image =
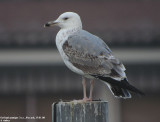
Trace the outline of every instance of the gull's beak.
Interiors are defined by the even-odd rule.
[[[49,21],[51,22],[47,22],[44,26],[45,27],[50,27],[58,24],[58,22],[56,21]]]

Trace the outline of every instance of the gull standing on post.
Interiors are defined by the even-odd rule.
[[[96,36],[82,29],[82,23],[80,17],[77,13],[71,12],[65,12],[59,16],[57,20],[49,22],[45,24],[45,27],[49,27],[55,25],[60,27],[61,28],[56,37],[56,44],[62,58],[67,67],[74,72],[80,75],[82,75],[83,93],[84,96],[83,101],[92,101],[92,95],[94,84],[94,79],[98,79],[102,81],[108,86],[112,93],[115,97],[124,98],[131,98],[131,95],[129,91],[131,91],[142,95],[144,94],[133,86],[129,84],[125,73],[125,68],[123,64],[116,58],[113,55],[111,51],[107,45],[103,40]],[[90,84],[91,84],[90,89],[90,94],[89,98],[87,97],[86,92],[86,78],[87,78],[91,79]]]

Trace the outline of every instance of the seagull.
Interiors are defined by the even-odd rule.
[[[112,52],[105,42],[100,38],[99,37],[92,34],[87,31],[82,29],[82,24],[80,16],[76,13],[72,12],[66,12],[62,14],[54,21],[47,22],[44,26],[45,27],[57,26],[60,27],[60,31],[57,33],[56,38],[56,45],[61,56],[65,64],[69,69],[78,74],[82,76],[83,93],[83,97],[82,101],[86,102],[87,101],[92,101],[93,97],[92,92],[93,92],[94,84],[95,79],[99,79],[101,81],[106,85],[107,85],[113,95],[118,98],[131,98],[131,94],[130,91],[141,95],[145,94],[130,84],[129,83],[125,73],[125,69],[126,70],[124,66],[120,60],[114,56]],[[86,78],[91,80],[90,81],[90,92],[89,97],[87,97],[86,92]]]

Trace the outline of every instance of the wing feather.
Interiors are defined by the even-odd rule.
[[[79,69],[81,69],[85,74],[92,75],[99,75],[107,77],[109,77],[120,80],[125,78],[126,76],[124,70],[125,72],[125,69],[123,65],[118,59],[113,56],[111,51],[107,45],[105,44],[103,40],[98,37],[93,35],[86,31],[82,30],[82,31],[68,37],[68,38],[63,45],[63,47],[62,47],[69,60],[73,65]]]

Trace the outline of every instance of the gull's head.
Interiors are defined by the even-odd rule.
[[[54,26],[54,25],[58,26],[62,29],[75,28],[82,28],[82,23],[80,17],[77,13],[71,12],[66,12],[62,14],[54,21],[51,21],[45,24],[44,26],[47,27]]]

